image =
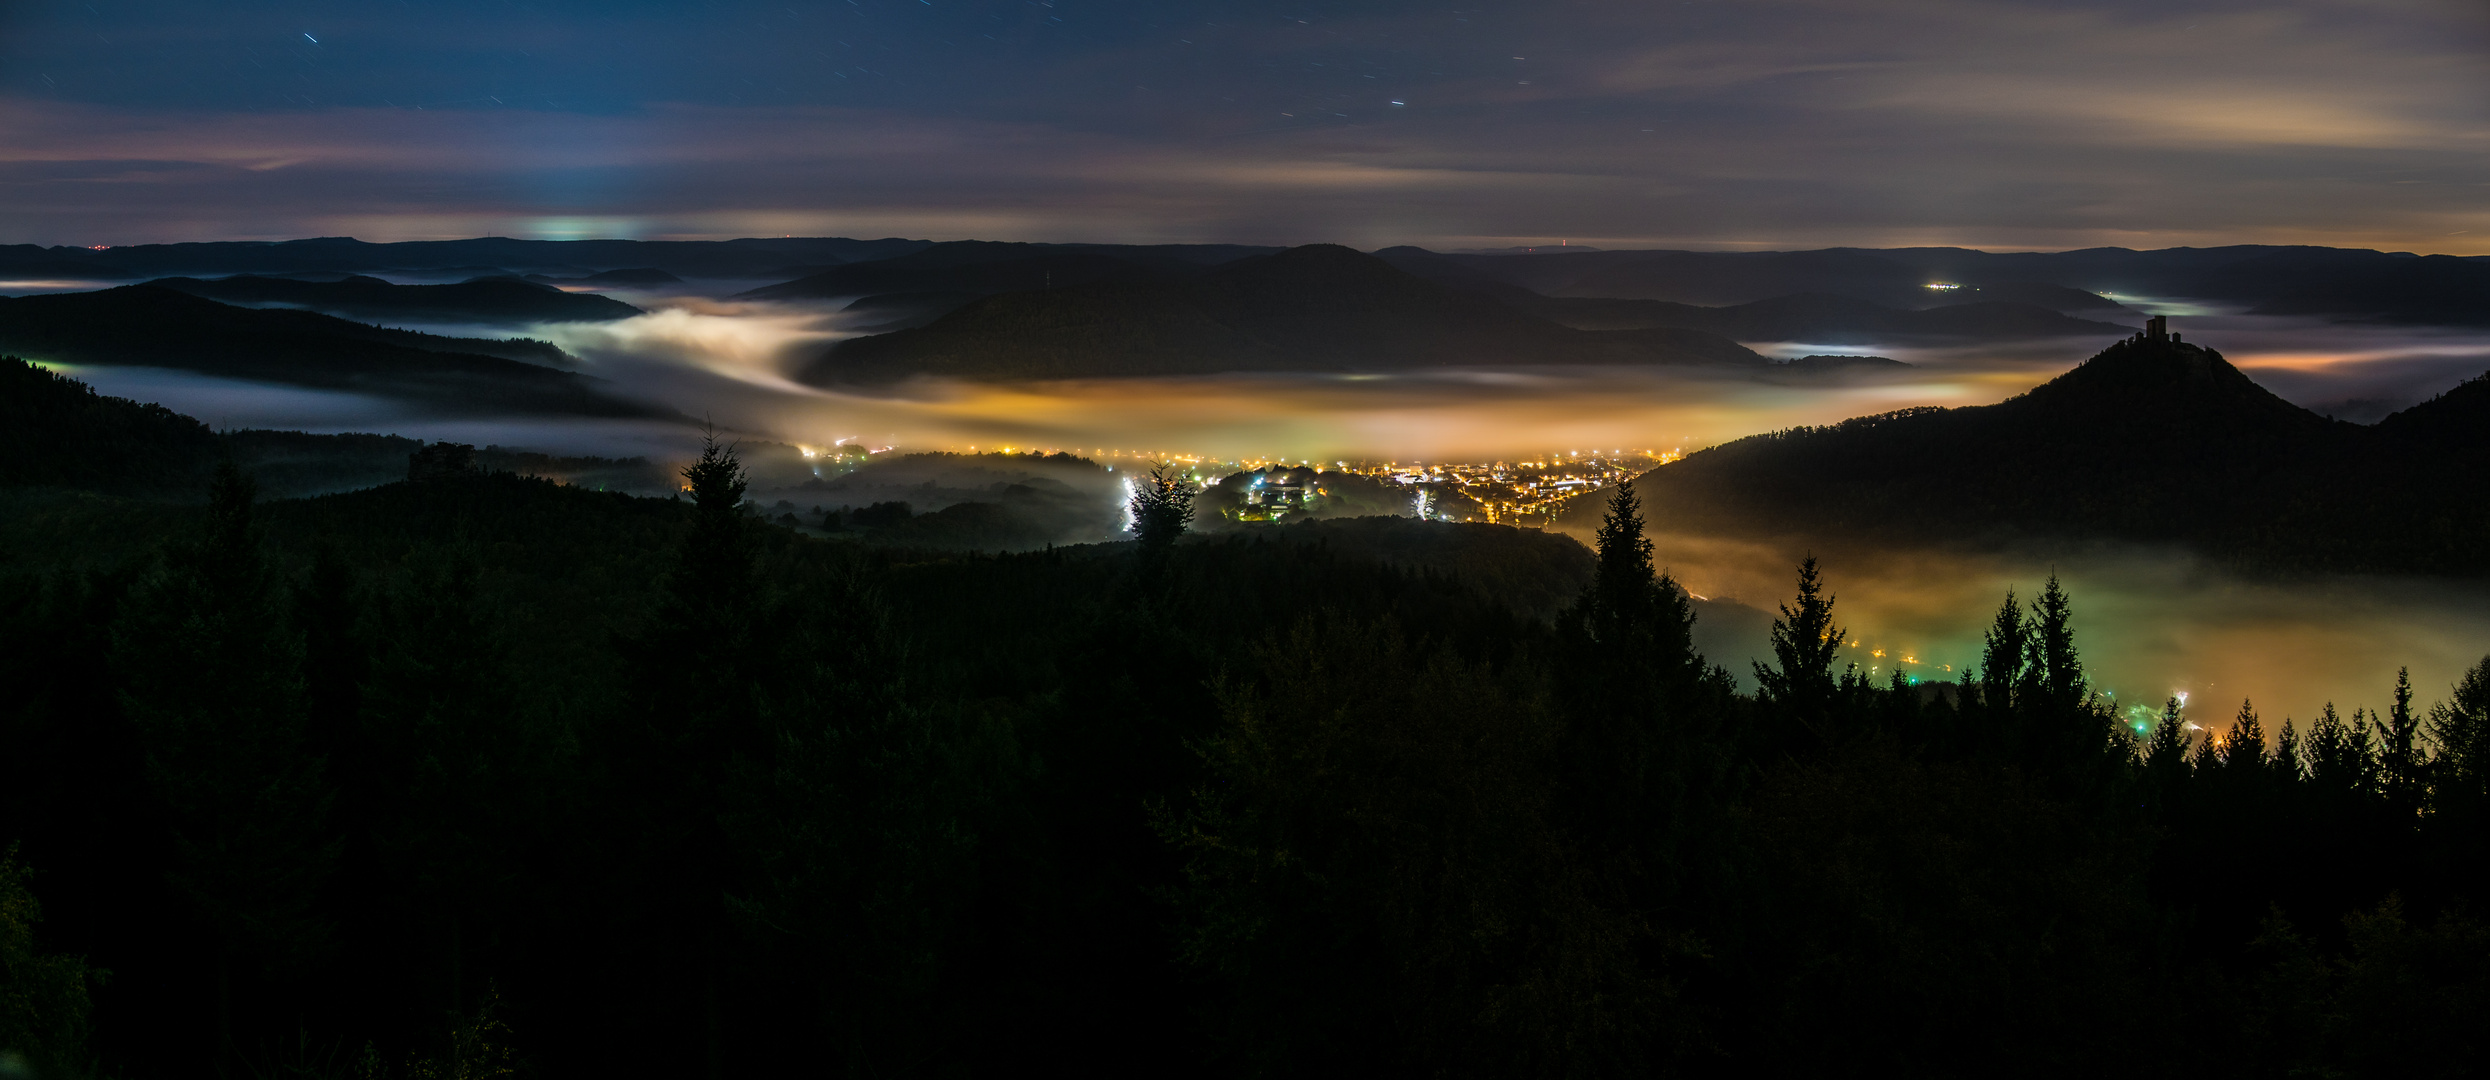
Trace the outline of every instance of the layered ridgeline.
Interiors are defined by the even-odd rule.
[[[2223,558],[2260,568],[2479,574],[2482,546],[2490,540],[2490,508],[2478,496],[2480,470],[2490,462],[2490,384],[2479,379],[2370,428],[2324,418],[2274,396],[2208,348],[2142,335],[2119,343],[2043,386],[1997,405],[1958,408],[1921,408],[1750,437],[1698,452],[1633,481],[1660,529],[1784,537],[1812,542],[1987,543],[2029,536],[2184,543]],[[1597,498],[1570,506],[1561,519],[1577,530],[1597,525]]]
[[[2089,291],[2041,282],[1997,282],[1982,286],[1927,281],[1930,275],[1879,259],[1813,253],[1771,258],[1734,258],[1728,253],[1629,252],[1547,256],[1538,264],[1520,262],[1516,256],[1454,256],[1403,246],[1377,252],[1378,257],[1407,272],[1581,329],[1672,327],[1702,330],[1746,341],[1949,344],[2127,333],[2142,317],[2115,301]],[[1672,271],[1653,281],[1597,272],[1597,266],[1663,268]]]
[[[1479,365],[1611,364],[1717,364],[1765,367],[1764,358],[1720,335],[1691,330],[1582,331],[1407,274],[1374,257],[1333,245],[1311,245],[1236,261],[1183,281],[1105,281],[1074,287],[1003,293],[976,300],[922,327],[835,343],[802,377],[817,384],[880,382],[915,375],[967,378],[1078,378],[1264,371],[1373,371]]]
[[[1587,329],[1627,329],[1673,327],[1705,331],[1743,341],[1803,341],[1828,344],[1945,343],[2101,336],[2131,332],[2140,316],[2126,324],[2076,317],[2035,304],[2011,301],[1983,301],[1924,309],[1903,309],[1836,294],[1797,294],[1732,306],[1708,307],[1655,300],[1543,297],[1517,289],[1503,294],[1511,304],[1569,326]]]
[[[242,275],[219,279],[165,278],[145,283],[238,306],[300,308],[359,320],[481,323],[494,324],[610,321],[642,314],[641,309],[601,295],[564,292],[554,286],[507,277],[487,277],[454,284],[404,285],[359,275],[324,281]]]
[[[209,475],[228,459],[253,476],[263,493],[276,497],[295,497],[374,487],[406,478],[411,456],[427,446],[422,440],[382,434],[321,434],[257,429],[214,431],[198,420],[159,405],[99,394],[86,384],[10,356],[0,355],[0,489],[55,489],[160,501],[194,502],[204,496]],[[662,493],[672,488],[670,471],[641,459],[565,457],[490,447],[470,461],[478,469],[557,479],[582,486]]]
[[[536,240],[490,237],[460,240],[369,243],[346,237],[326,237],[277,242],[217,242],[131,245],[97,249],[61,246],[0,245],[0,277],[133,281],[170,275],[349,273],[397,273],[436,276],[523,272],[575,277],[622,269],[660,269],[682,277],[782,279],[849,262],[884,259],[933,246],[931,241],[894,238],[867,240],[844,238],[748,238],[722,241]]]
[[[1988,252],[1958,248],[1862,249],[1768,252],[1540,250],[1532,254],[1442,254],[1411,248],[1388,249],[1383,255],[1431,276],[1493,281],[1557,297],[1648,299],[1707,306],[1736,305],[1802,293],[1830,294],[1910,309],[1970,301],[2030,304],[2087,318],[2120,314],[2104,297],[2171,296],[2218,301],[2262,314],[2314,315],[2333,319],[2471,325],[2490,321],[2490,259],[2346,249],[2244,245],[2143,251],[2109,247],[2062,252]]]
[[[151,284],[83,293],[0,298],[0,353],[72,365],[141,366],[195,371],[223,377],[360,393],[485,413],[620,416],[662,415],[662,410],[613,396],[598,379],[550,366],[570,359],[556,347],[542,341],[456,338],[374,326],[298,309],[237,307]]]
[[[1487,253],[1441,253],[1394,247],[1379,254],[1424,277],[1502,284],[1554,297],[1646,299],[1718,308],[1808,293],[1840,296],[1908,310],[1981,301],[2031,305],[2083,318],[2119,319],[2126,315],[2104,296],[2171,296],[2211,300],[2253,311],[2343,319],[2479,325],[2490,318],[2490,259],[2342,249],[2243,245],[2217,248],[1992,253],[1960,248],[1840,249],[1771,252],[1597,251],[1573,248]],[[102,249],[0,244],[0,280],[61,279],[132,281],[173,275],[382,273],[438,278],[517,274],[602,284],[599,273],[629,270],[632,284],[666,283],[650,271],[681,278],[784,282],[776,298],[852,297],[897,292],[998,292],[1071,284],[1102,258],[1130,267],[1181,271],[1275,250],[1225,245],[1002,244],[901,239],[753,238],[725,241],[538,241],[501,238],[373,244],[342,237],[291,241],[140,245]],[[1029,282],[977,288],[899,283],[896,277],[937,267],[1016,261],[1037,272]],[[889,264],[864,274],[821,274],[877,263]]]

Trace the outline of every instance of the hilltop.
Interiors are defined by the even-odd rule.
[[[2490,452],[2490,382],[2476,381],[2370,428],[2328,419],[2273,396],[2210,348],[2141,335],[2118,343],[2041,387],[1999,404],[1960,408],[1921,408],[1750,437],[1701,451],[1632,481],[1658,525],[1669,530],[1793,538],[1812,543],[1989,543],[2023,536],[2183,543],[2234,562],[2272,569],[2324,569],[2479,574],[2479,539],[2490,534],[2490,512],[2476,500],[2451,497]],[[1585,498],[1570,506],[1560,520],[1578,530],[1597,525],[1599,498]]]

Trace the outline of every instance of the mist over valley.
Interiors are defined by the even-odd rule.
[[[538,243],[197,245],[18,258],[29,269],[77,261],[125,275],[180,273],[91,294],[136,314],[111,320],[120,338],[81,338],[37,307],[83,302],[49,285],[0,302],[0,350],[31,356],[110,395],[163,404],[217,429],[391,434],[318,468],[316,444],[244,451],[244,460],[295,472],[273,492],[305,495],[396,481],[406,448],[434,440],[473,445],[567,482],[654,496],[672,492],[707,423],[744,449],[756,509],[812,533],[874,543],[1001,551],[1118,540],[1126,476],[1168,459],[1209,484],[1294,467],[1343,490],[1290,514],[1201,514],[1206,532],[1375,515],[1502,521],[1590,540],[1609,472],[1505,509],[1421,471],[1552,460],[1590,462],[1621,476],[1743,437],[1905,409],[1991,405],[2031,390],[2162,312],[2269,390],[2318,413],[2371,424],[2490,368],[2490,338],[2471,326],[2413,323],[2384,308],[2337,317],[2260,314],[2286,297],[2345,294],[2410,263],[2304,249],[1995,256],[1972,252],[1439,254],[1405,246],[1366,256],[1336,248],[1278,249],[832,241],[737,244]],[[2302,716],[2327,701],[2370,703],[2392,665],[2450,680],[2489,630],[2470,587],[2438,591],[2400,579],[2288,574],[2182,538],[2040,529],[1939,543],[1862,518],[1809,531],[1806,509],[1754,527],[1702,533],[1655,488],[1645,496],[1662,563],[1698,596],[1706,643],[1736,671],[1761,652],[1781,568],[1812,550],[1825,556],[1858,628],[1861,666],[1941,681],[1972,656],[1993,595],[2061,574],[2086,600],[2085,624],[2118,646],[2098,658],[2106,686],[2254,695]],[[505,389],[451,393],[414,382],[422,362],[343,370],[346,347],[272,363],[252,313],[371,320],[317,331],[528,364]],[[1895,521],[1939,522],[1973,474],[1939,456],[1873,478]],[[1222,345],[1140,331],[1101,303],[1158,318],[1180,309]],[[1126,356],[1085,369],[1004,359],[1068,332],[1054,356]],[[529,417],[527,382],[578,379],[588,390]],[[881,366],[869,386],[823,375],[869,344]],[[1183,290],[1245,268],[1265,299]],[[909,343],[930,332],[983,359],[968,369]],[[1436,326],[1455,312],[1495,312],[1496,328]],[[837,266],[756,288],[749,276],[801,272],[807,260]],[[129,338],[150,317],[194,332]],[[877,507],[881,523],[848,528],[841,517]],[[2038,460],[2023,466],[2036,486],[2054,483]],[[1327,303],[1326,322],[1282,327]],[[1401,342],[1378,353],[1359,334]]]

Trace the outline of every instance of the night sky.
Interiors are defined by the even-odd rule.
[[[0,0],[0,242],[96,244],[341,235],[384,240],[472,236],[698,238],[788,234],[1045,240],[1411,243],[1450,248],[1556,243],[1686,247],[1953,244],[1999,248],[2308,243],[2461,254],[2490,253],[2490,5],[2477,0],[2036,3],[2004,0],[1662,0],[1474,5],[1071,0],[773,0],[753,3],[195,2]]]

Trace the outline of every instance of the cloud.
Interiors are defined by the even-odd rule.
[[[454,16],[418,25],[372,9],[322,35],[324,53],[277,32],[276,8],[216,24],[166,8],[116,57],[97,52],[63,22],[28,20],[8,63],[21,72],[118,63],[119,82],[86,75],[0,97],[0,240],[68,244],[349,233],[382,240],[604,225],[644,237],[866,232],[1024,239],[1491,244],[1567,239],[1611,246],[1801,246],[1942,243],[1997,247],[2313,242],[2456,253],[2489,252],[2490,10],[2456,0],[2060,4],[1955,0],[1757,0],[1676,4],[1562,3],[1466,14],[1375,3],[1283,20],[1183,2],[1029,17],[971,5],[855,20],[831,11],[731,4],[698,21],[651,6],[601,18]],[[262,78],[281,55],[292,83]]]

